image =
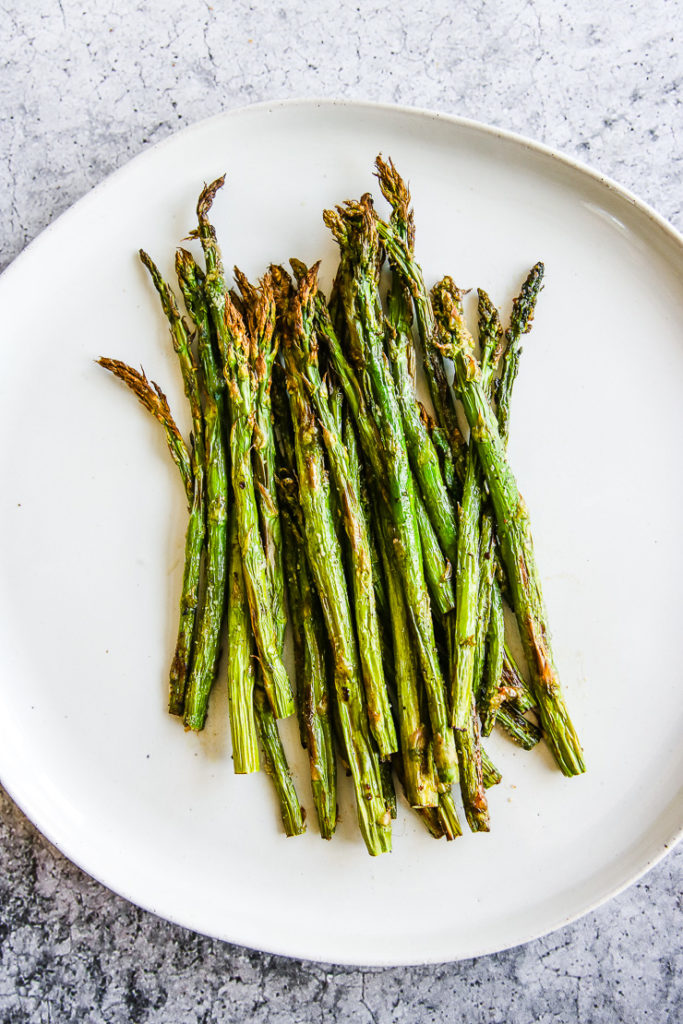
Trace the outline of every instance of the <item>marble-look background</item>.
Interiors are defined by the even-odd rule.
[[[676,0],[643,0],[605,5],[589,0],[432,0],[276,2],[165,0],[0,0],[0,224],[0,269],[64,209],[130,157],[184,125],[225,109],[265,99],[312,96],[347,97],[411,104],[457,113],[521,132],[563,150],[618,179],[683,229],[682,8]],[[358,970],[308,964],[255,953],[197,936],[140,911],[91,880],[54,851],[0,790],[0,1022],[153,1023],[347,1021],[351,1024],[417,1024],[457,1020],[472,1024],[671,1022],[683,1019],[683,963],[680,920],[683,849],[677,850],[632,889],[571,927],[521,948],[473,961],[427,968]]]

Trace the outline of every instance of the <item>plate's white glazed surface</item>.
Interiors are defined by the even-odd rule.
[[[407,110],[357,105],[293,104],[245,109],[191,128],[134,161],[57,221],[0,279],[2,481],[0,503],[0,779],[37,826],[80,866],[136,903],[194,929],[254,947],[307,958],[364,964],[438,961],[489,952],[533,938],[583,913],[634,879],[675,842],[683,820],[680,687],[683,550],[679,534],[683,479],[680,445],[683,434],[683,250],[679,238],[633,198],[547,151],[468,123]],[[484,285],[505,312],[528,267],[542,257],[548,273],[514,398],[511,455],[534,521],[537,553],[568,702],[584,743],[589,770],[582,779],[564,780],[543,750],[526,754],[498,736],[488,746],[505,779],[491,794],[492,834],[436,844],[402,808],[391,856],[371,860],[357,835],[349,792],[343,792],[340,834],[328,845],[316,836],[304,760],[296,759],[296,780],[312,826],[304,838],[284,840],[266,777],[236,778],[232,772],[224,687],[214,692],[207,732],[189,737],[164,711],[167,668],[173,645],[186,513],[177,472],[167,457],[161,432],[126,391],[92,362],[101,353],[143,365],[182,412],[182,389],[161,313],[135,252],[142,244],[170,276],[174,247],[191,227],[200,183],[226,170],[229,181],[213,212],[227,261],[256,276],[272,260],[323,258],[328,281],[336,253],[319,216],[323,207],[373,187],[372,162],[378,150],[391,155],[411,182],[417,217],[418,251],[429,283],[448,271],[464,286]],[[296,751],[296,727],[288,722],[289,750]]]

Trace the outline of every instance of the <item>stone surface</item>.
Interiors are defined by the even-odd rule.
[[[96,5],[63,0],[24,3],[2,0],[0,23],[0,145],[1,267],[84,192],[145,147],[205,115],[259,100],[304,96],[360,98],[435,108],[513,129],[561,149],[620,180],[682,229],[682,8],[666,0],[608,6],[603,12],[590,0],[500,0],[496,5],[475,0],[344,4],[327,0],[275,4],[234,0],[209,4],[172,0],[102,0]],[[470,1024],[668,1022],[683,1019],[680,907],[683,849],[676,851],[636,885],[606,906],[564,930],[515,950],[460,964],[397,970],[358,970],[314,965],[265,956],[194,935],[138,910],[98,885],[59,855],[0,792],[0,1022],[171,1022],[307,1022],[342,1019],[353,1024],[424,1024],[460,1018]]]

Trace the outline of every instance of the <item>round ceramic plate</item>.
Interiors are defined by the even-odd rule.
[[[295,103],[246,108],[194,126],[140,156],[83,199],[30,246],[0,280],[2,338],[0,548],[0,780],[34,823],[66,855],[106,885],[141,906],[195,930],[255,948],[305,958],[355,964],[398,964],[449,960],[496,951],[560,927],[619,891],[659,859],[679,835],[683,817],[680,683],[683,471],[679,448],[683,437],[683,251],[681,238],[649,209],[621,189],[545,148],[473,123],[412,110],[356,104]],[[256,277],[272,261],[323,259],[323,282],[329,282],[337,253],[321,219],[322,208],[375,187],[372,161],[381,150],[411,182],[417,221],[417,250],[429,284],[448,272],[464,287],[484,286],[506,314],[529,266],[543,258],[548,274],[514,396],[511,457],[533,517],[538,559],[567,700],[585,748],[587,775],[565,780],[542,748],[526,754],[499,735],[488,746],[505,779],[490,794],[492,832],[447,843],[432,840],[408,809],[401,806],[391,855],[370,859],[357,833],[350,791],[343,786],[339,835],[329,844],[317,836],[306,769],[291,721],[284,729],[310,827],[304,838],[284,839],[268,778],[233,776],[224,676],[214,690],[206,732],[189,736],[165,712],[167,670],[174,643],[186,513],[182,488],[159,429],[127,391],[93,362],[102,353],[140,365],[165,389],[186,430],[188,426],[179,375],[164,321],[135,250],[143,245],[171,276],[174,248],[191,228],[201,183],[227,171],[227,184],[213,210],[226,261]]]

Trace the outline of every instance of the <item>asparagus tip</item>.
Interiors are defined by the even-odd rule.
[[[225,182],[225,173],[210,184],[205,184],[199,196],[197,204],[197,215],[200,221],[205,221],[217,193],[223,186]]]

